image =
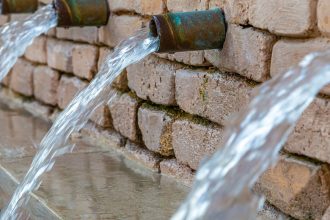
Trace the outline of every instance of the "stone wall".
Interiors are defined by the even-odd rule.
[[[227,40],[222,51],[215,50],[169,54],[159,54],[151,55],[140,63],[128,67],[116,81],[114,86],[120,94],[112,103],[97,110],[93,116],[89,127],[83,130],[82,134],[91,138],[106,147],[114,147],[128,157],[157,172],[174,177],[190,185],[196,169],[204,158],[211,155],[220,147],[226,122],[249,101],[252,90],[261,83],[278,74],[282,74],[309,52],[330,49],[330,21],[330,2],[325,0],[109,0],[112,13],[108,26],[99,28],[94,27],[65,29],[57,28],[38,38],[17,63],[3,83],[1,94],[2,99],[15,101],[32,112],[50,120],[54,119],[67,105],[77,92],[86,87],[96,74],[106,55],[122,40],[133,34],[135,30],[147,25],[150,15],[173,11],[203,10],[218,7],[224,8],[228,22]],[[323,219],[329,219],[330,211],[326,211],[330,204],[330,112],[330,86],[327,86],[321,93],[305,113],[287,143],[277,166],[266,172],[257,185],[256,190],[265,194],[269,202],[288,214],[299,219]],[[27,15],[13,15],[9,17],[1,17],[1,23],[24,18]]]

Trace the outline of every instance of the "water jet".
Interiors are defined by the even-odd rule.
[[[225,41],[227,28],[223,11],[218,8],[213,10],[189,12],[171,13],[153,16],[149,26],[151,35],[160,39],[160,44],[157,52],[161,53],[164,52],[177,52],[190,51],[214,49],[222,49]]]

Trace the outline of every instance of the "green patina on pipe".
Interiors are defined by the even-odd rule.
[[[2,9],[1,13],[3,14],[22,13],[30,13],[35,12],[38,8],[38,0],[2,0],[0,1],[2,4]]]
[[[102,26],[107,24],[109,17],[110,12],[108,2],[107,0],[54,0],[53,4],[58,14],[58,26],[62,27],[81,26]]]
[[[172,13],[161,15],[153,16],[152,20],[150,23],[150,31],[153,36],[158,36],[160,39],[160,46],[158,52],[174,52],[189,51],[213,49],[222,49],[226,36],[226,25],[224,13],[221,9],[212,9],[214,10],[177,13]]]

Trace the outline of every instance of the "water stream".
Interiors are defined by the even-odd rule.
[[[6,208],[1,214],[0,220],[15,219],[19,219],[20,217],[17,211],[22,205],[25,205],[29,198],[29,194],[38,188],[41,183],[41,179],[42,175],[53,167],[56,158],[66,153],[71,152],[74,146],[67,146],[67,141],[71,134],[80,130],[87,122],[94,110],[116,95],[116,92],[111,88],[111,84],[120,73],[129,65],[139,61],[157,50],[159,39],[149,36],[148,31],[143,29],[135,34],[134,36],[119,44],[112,54],[107,57],[105,62],[101,69],[89,86],[79,93],[63,112],[59,116],[41,142],[37,153],[27,174],[15,192],[10,202]]]
[[[312,53],[305,57],[298,67],[276,77],[262,85],[256,92],[255,97],[245,110],[232,120],[226,132],[226,136],[223,147],[199,169],[193,189],[185,201],[172,219],[177,220],[186,219],[193,220],[199,219],[208,220],[220,219],[225,220],[256,220],[257,209],[263,204],[263,199],[251,194],[251,189],[263,172],[272,165],[276,163],[280,150],[303,112],[310,104],[321,89],[330,82],[330,52]]]
[[[0,82],[5,77],[16,62],[18,58],[23,55],[27,47],[32,44],[33,40],[40,35],[46,32],[57,25],[57,16],[55,11],[52,5],[48,5],[38,10],[36,13],[35,13],[22,21],[14,21],[6,24],[0,28]]]

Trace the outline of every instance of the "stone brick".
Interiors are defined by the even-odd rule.
[[[0,15],[0,24],[1,26],[5,24],[9,21],[9,16],[7,15]]]
[[[25,60],[21,59],[19,59],[12,69],[10,84],[10,88],[16,92],[26,96],[32,96],[33,94],[33,74],[34,66],[29,62]]]
[[[99,28],[95,27],[71,27],[69,28],[56,28],[56,36],[57,38],[70,40],[82,42],[86,42],[91,44],[95,44],[98,43],[98,32]]]
[[[28,102],[24,102],[22,107],[28,112],[32,115],[38,118],[40,118],[47,122],[51,122],[50,118],[53,112],[53,108],[47,105],[41,104],[40,102],[36,101],[26,101]],[[43,134],[39,134],[40,138],[40,139],[37,140],[41,140],[44,135],[44,132],[40,132]]]
[[[127,72],[125,69],[116,79],[112,84],[113,87],[118,89],[122,91],[127,91],[129,90],[128,85]],[[101,47],[99,53],[100,51],[98,64],[98,68],[100,71],[103,64],[104,63],[107,56],[113,52],[113,51],[108,48],[104,47]]]
[[[5,86],[9,87],[10,86],[11,72],[13,71],[10,71],[3,79],[1,83]]]
[[[205,56],[209,62],[223,71],[236,72],[255,81],[260,82],[267,80],[269,76],[271,53],[273,45],[275,42],[275,37],[265,32],[260,31],[253,28],[245,28],[235,25],[229,25],[226,39],[223,50],[216,50],[206,51]]]
[[[329,207],[324,214],[321,220],[329,220],[330,218],[330,207]]]
[[[163,175],[171,177],[181,182],[185,185],[191,187],[195,176],[193,172],[188,166],[181,164],[175,159],[166,159],[160,162],[160,170],[162,174]]]
[[[172,125],[175,119],[169,114],[164,111],[154,108],[146,106],[142,106],[144,107],[139,108],[138,115],[138,121],[139,127],[141,131],[143,140],[147,148],[152,151],[160,154],[165,156],[169,156],[173,155],[172,138]]]
[[[249,9],[250,1],[252,0],[229,0],[231,1],[225,0],[209,0],[209,7],[210,9],[215,8],[221,8],[224,10],[226,17],[227,22],[229,23],[247,25],[249,21]]]
[[[320,31],[324,34],[328,36],[330,36],[330,17],[328,11],[329,13],[330,7],[330,2],[327,0],[319,0],[318,3],[317,9],[318,25]],[[330,217],[329,218],[330,220]]]
[[[85,79],[90,80],[93,78],[97,71],[97,64],[99,53],[98,47],[90,45],[81,44],[77,44],[74,48],[72,53],[73,73],[77,76]]]
[[[236,113],[249,103],[250,98],[250,94],[254,86],[241,77],[231,74],[226,74],[218,72],[209,72],[201,70],[194,70],[184,69],[177,71],[175,85],[176,83],[176,101],[180,108],[185,111],[192,114],[201,116],[220,124],[224,125],[233,113]]]
[[[208,0],[167,0],[167,7],[169,11],[180,11],[178,12],[185,11],[191,11],[200,10],[204,10],[208,9]]]
[[[139,63],[131,65],[127,68],[128,78],[128,84],[131,89],[141,98],[146,100],[150,100],[155,103],[159,104],[168,105],[175,105],[175,71],[182,67],[181,65],[164,60],[161,59],[154,56],[151,56]]]
[[[330,127],[329,123],[330,119],[330,100],[326,99],[316,98],[309,108],[304,112],[295,129],[293,134],[290,137],[285,147],[286,150],[293,153],[305,155],[316,159],[330,163]]]
[[[58,70],[71,73],[73,72],[72,55],[74,44],[70,42],[52,39],[49,38],[47,41],[47,55],[48,53],[47,60],[48,66]]]
[[[159,172],[160,168],[159,167],[159,163],[161,162],[161,158],[159,156],[152,152],[146,149],[142,148],[135,144],[129,141],[128,141],[125,147],[124,152],[124,156],[129,158],[129,159],[134,161],[144,166],[145,167],[150,169],[155,172]]]
[[[55,106],[57,103],[57,90],[59,85],[60,73],[46,66],[37,66],[34,71],[33,81],[34,91],[35,98],[47,104]]]
[[[269,31],[278,35],[290,36],[294,36],[298,37],[310,35],[313,31],[315,27],[316,21],[316,7],[317,1],[313,0],[252,0],[250,7],[250,14],[249,19],[250,23],[255,27],[269,30]]]
[[[152,0],[154,1],[146,0],[123,0],[119,1],[115,0],[108,0],[110,7],[111,11],[117,12],[128,11],[132,11],[145,15],[151,15],[160,14],[164,12],[165,6],[163,0]]]
[[[115,47],[117,45],[123,40],[127,39],[127,38],[132,36],[134,32],[146,26],[147,20],[138,16],[124,15],[120,16],[114,15],[112,15],[109,20],[108,25],[101,28],[100,27],[99,36],[100,42],[105,44],[111,47]]]
[[[325,211],[329,207],[330,201],[329,193],[330,185],[330,171],[328,165],[315,164],[311,162],[298,160],[297,158],[291,158],[287,156],[282,156],[276,166],[264,173],[256,187],[257,192],[264,194],[269,202],[277,207],[282,211],[298,219],[320,219]]]
[[[25,58],[31,61],[44,64],[47,63],[47,58],[46,43],[47,39],[45,36],[41,36],[39,37],[34,39],[34,40],[31,46],[28,47],[25,53]]]
[[[176,121],[173,125],[172,142],[175,155],[178,161],[183,164],[188,165],[195,170],[199,167],[203,159],[212,155],[221,145],[223,134],[223,129],[212,125],[203,124],[186,119]]]
[[[312,52],[325,51],[330,49],[330,40],[325,38],[317,38],[310,40],[281,40],[277,42],[274,46],[273,50],[271,66],[271,76],[274,76],[278,74],[283,74],[287,71],[292,67],[296,66],[306,55]],[[330,95],[330,86],[326,86],[322,91],[324,93]],[[285,57],[285,59],[282,58]]]
[[[91,121],[92,121],[98,125],[104,128],[108,128],[112,126],[112,121],[109,108],[107,105],[103,105],[94,110],[94,112],[91,117]]]
[[[88,83],[79,79],[75,77],[70,77],[63,75],[60,80],[60,83],[57,92],[57,99],[59,108],[63,109],[70,103],[77,93],[84,89],[88,84]]]
[[[210,66],[210,63],[205,60],[205,56],[204,51],[192,51],[190,52],[179,52],[172,54],[167,54],[167,56],[166,58],[172,61],[175,61],[189,65],[196,66]]]
[[[129,94],[121,94],[123,95],[118,95],[110,102],[109,106],[114,128],[124,136],[133,141],[138,141],[140,140],[139,136],[137,119],[137,115],[138,109],[140,105],[139,100],[136,99],[136,98]]]

